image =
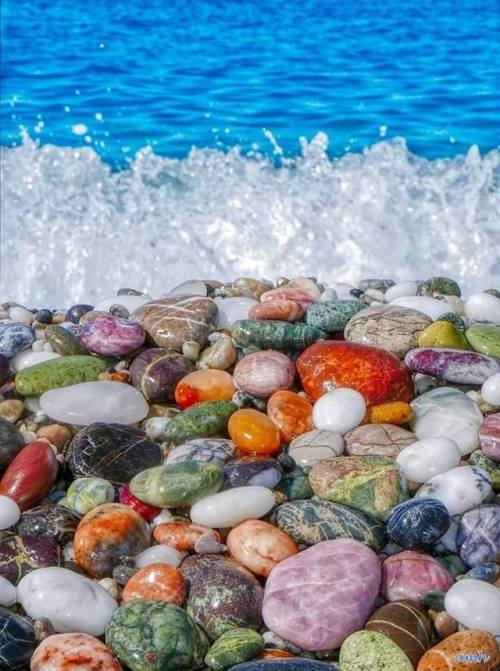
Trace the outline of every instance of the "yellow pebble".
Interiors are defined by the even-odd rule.
[[[373,406],[369,409],[365,418],[365,423],[386,423],[400,426],[409,422],[413,416],[413,410],[409,404],[399,401],[395,401]]]
[[[448,348],[469,350],[468,342],[464,334],[450,322],[446,321],[436,321],[423,330],[418,338],[418,347],[425,347]]]

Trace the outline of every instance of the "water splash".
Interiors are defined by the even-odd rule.
[[[360,154],[348,154],[333,161],[327,154],[328,138],[320,132],[312,142],[301,141],[302,154],[293,159],[278,158],[280,166],[264,156],[244,156],[236,146],[226,153],[212,149],[193,149],[185,159],[174,159],[155,155],[149,147],[140,151],[127,169],[115,173],[91,148],[77,149],[38,144],[26,137],[20,146],[2,150],[2,299],[16,299],[32,306],[59,306],[82,300],[92,301],[124,285],[159,294],[184,279],[195,277],[229,279],[237,275],[274,278],[278,275],[312,274],[324,280],[354,281],[362,276],[390,276],[397,279],[421,278],[438,273],[450,274],[470,290],[489,288],[500,280],[500,151],[493,150],[482,156],[474,146],[464,157],[430,160],[411,154],[402,139],[378,142]]]

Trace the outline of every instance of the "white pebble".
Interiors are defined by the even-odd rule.
[[[9,528],[17,523],[21,515],[20,509],[18,505],[14,500],[7,496],[0,494],[0,530],[8,529]]]
[[[333,289],[337,294],[338,298],[353,298],[353,296],[350,291],[356,288],[351,285],[345,283],[339,282],[333,282],[328,285],[327,289]]]
[[[339,388],[324,394],[315,404],[313,410],[313,422],[316,428],[319,429],[337,432],[344,434],[348,431],[358,426],[362,421],[366,413],[366,403],[363,396],[358,392],[349,388]]]
[[[163,508],[159,514],[153,519],[152,523],[153,527],[159,526],[161,524],[167,523],[171,521],[173,515],[172,515],[171,511],[166,508]]]
[[[408,296],[391,300],[391,305],[395,305],[405,307],[416,310],[430,317],[431,319],[436,320],[445,313],[454,312],[453,308],[446,302],[434,298],[417,296]]]
[[[500,406],[500,373],[496,373],[489,377],[483,384],[481,390],[481,395],[484,400],[488,403],[493,406]]]
[[[416,282],[412,281],[405,281],[394,285],[387,290],[385,294],[385,299],[388,303],[396,299],[401,298],[415,296],[418,290],[418,286]]]
[[[320,302],[324,302],[336,300],[338,296],[337,292],[332,288],[328,288],[323,291],[323,292],[320,297]]]
[[[34,350],[28,350],[21,352],[11,359],[11,364],[15,371],[18,372],[26,368],[60,356],[59,354],[51,351],[46,351],[43,343],[41,343],[41,347],[38,346],[38,351]]]
[[[11,584],[9,580],[2,576],[0,576],[0,606],[5,607],[9,607],[13,605],[17,602],[17,590],[15,586]]]
[[[34,343],[32,345],[32,351],[35,352],[42,352],[43,350],[44,344],[44,340],[42,339],[36,339]]]
[[[170,546],[162,544],[160,545],[155,545],[148,548],[135,557],[135,564],[137,568],[142,568],[154,563],[168,564],[178,568],[184,558],[188,554],[185,552],[181,552]]]
[[[230,329],[233,324],[238,320],[247,319],[251,308],[259,302],[249,297],[233,297],[225,298],[217,297],[214,300],[218,308],[217,329]]]
[[[396,460],[404,476],[409,480],[416,482],[423,483],[435,476],[458,466],[461,459],[461,453],[459,448],[455,441],[444,437],[442,438],[431,438],[419,440],[405,448],[398,455]]]
[[[467,511],[480,505],[490,497],[492,490],[491,478],[487,472],[480,468],[468,466],[458,466],[435,476],[426,482],[416,493],[415,498],[429,497],[438,499],[445,505],[451,516],[460,515]]]
[[[444,601],[446,612],[458,622],[468,628],[486,631],[495,636],[500,636],[500,590],[495,586],[484,581],[472,579],[464,579],[457,582],[447,591]]]
[[[27,309],[23,307],[12,307],[9,311],[9,316],[13,321],[17,321],[22,322],[26,324],[30,324],[34,321],[34,316],[32,312]]]
[[[262,486],[246,486],[233,488],[202,499],[191,507],[190,516],[193,523],[212,528],[226,528],[233,527],[247,519],[259,519],[268,513],[275,504],[275,500],[271,490]]]
[[[484,293],[475,293],[465,302],[465,312],[466,316],[477,321],[485,321],[495,323],[500,323],[500,299],[493,295]]]

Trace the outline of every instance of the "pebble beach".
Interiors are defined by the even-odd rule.
[[[0,669],[37,671],[379,671],[496,671],[500,664],[500,291],[493,288],[465,296],[454,279],[439,276],[397,283],[386,279],[365,279],[354,285],[301,276],[271,281],[241,277],[229,282],[189,280],[155,297],[127,287],[92,304],[34,308],[11,301],[0,305]]]

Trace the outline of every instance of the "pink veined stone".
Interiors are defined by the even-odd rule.
[[[295,301],[284,299],[277,299],[254,305],[250,310],[248,316],[253,319],[267,319],[293,322],[299,319],[303,316],[304,312],[303,308]]]
[[[404,599],[419,601],[423,593],[434,590],[446,592],[454,583],[454,579],[447,569],[431,556],[413,551],[404,551],[389,557],[384,561],[382,569],[382,595],[389,601],[396,601]]]
[[[89,350],[98,354],[109,356],[120,356],[133,351],[140,347],[144,343],[145,337],[145,332],[141,325],[136,322],[110,315],[107,315],[98,317],[83,327],[80,333],[80,339]]]
[[[267,398],[277,391],[283,389],[288,389],[292,386],[295,374],[295,365],[284,353],[268,350],[262,350],[245,356],[235,366],[233,374],[233,380],[237,387],[243,391],[258,398]]]
[[[338,648],[350,634],[361,629],[372,611],[380,589],[381,571],[379,559],[375,552],[360,542],[348,539],[338,539],[331,541],[324,541],[285,560],[275,567],[267,579],[262,610],[263,619],[267,627],[280,637],[305,650],[320,651]]]
[[[500,462],[500,413],[496,413],[485,417],[480,427],[479,432],[480,446],[484,454],[491,459],[497,462]]]
[[[261,295],[260,300],[262,303],[270,301],[283,300],[290,300],[297,303],[305,310],[317,301],[309,294],[296,288],[288,287],[283,287],[270,290],[265,292]]]

